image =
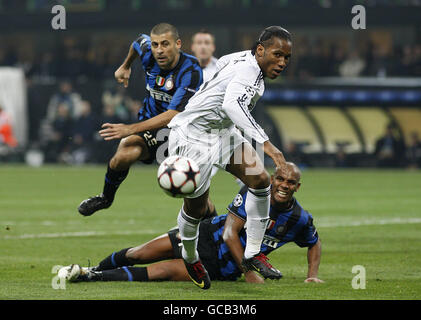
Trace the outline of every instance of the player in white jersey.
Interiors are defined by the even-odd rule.
[[[195,56],[198,60],[203,72],[203,82],[206,82],[212,78],[217,69],[216,65],[218,60],[217,58],[213,56],[215,49],[215,39],[213,35],[208,31],[203,29],[193,35],[192,38],[191,50]]]
[[[210,280],[207,272],[199,259],[197,251],[198,227],[201,219],[207,210],[212,167],[217,166],[231,173],[248,186],[250,192],[245,205],[249,216],[247,223],[247,242],[241,267],[243,271],[254,270],[266,277],[276,278],[278,270],[269,268],[260,249],[269,216],[270,178],[257,154],[262,151],[272,158],[276,166],[282,170],[286,167],[283,154],[272,144],[264,131],[251,116],[250,111],[264,92],[264,77],[275,79],[286,66],[291,55],[292,41],[289,32],[278,26],[272,26],[264,30],[252,50],[235,53],[221,58],[217,64],[217,70],[212,79],[202,84],[199,90],[189,101],[184,111],[176,115],[167,126],[171,128],[169,139],[169,156],[176,155],[192,158],[200,167],[201,180],[195,192],[186,198],[178,216],[178,225],[183,245],[182,254],[186,267],[193,282],[202,289],[210,288]],[[259,148],[255,150],[241,134],[240,129],[259,144]]]
[[[215,45],[215,39],[214,35],[204,28],[192,35],[191,51],[198,60],[203,73],[203,81],[204,83],[210,80],[217,71],[217,63],[218,59],[213,56],[216,48]],[[209,208],[210,212],[216,213],[216,209],[212,201],[209,201]],[[211,177],[215,176],[219,169],[215,166],[212,168],[212,172]]]

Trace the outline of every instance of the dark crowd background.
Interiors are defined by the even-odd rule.
[[[250,48],[264,27],[275,24],[284,26],[293,33],[293,57],[282,78],[270,85],[300,84],[332,77],[342,80],[361,78],[382,80],[403,78],[418,80],[421,76],[421,0],[368,0],[364,1],[326,0],[185,0],[163,0],[159,1],[135,0],[69,0],[65,1],[33,0],[22,1],[0,0],[0,66],[12,66],[24,69],[27,84],[28,104],[28,143],[17,152],[2,156],[3,161],[22,161],[22,151],[41,150],[47,163],[66,163],[77,164],[106,162],[114,152],[117,142],[103,142],[96,133],[102,123],[134,122],[145,93],[143,75],[139,63],[135,64],[129,88],[125,89],[115,83],[113,74],[127,54],[129,46],[139,33],[148,33],[154,24],[165,21],[172,23],[179,29],[184,51],[190,53],[191,36],[203,27],[215,35],[217,57],[233,52]],[[379,136],[373,156],[375,165],[387,167],[421,167],[421,141],[416,131],[408,142],[404,140],[395,124],[391,123],[385,129],[384,136]],[[351,26],[351,8],[355,5],[364,5],[367,13],[367,30],[353,30]],[[50,22],[53,16],[50,9],[57,4],[65,6],[67,13],[66,30],[52,30]],[[282,146],[300,161],[311,165],[311,155],[300,152],[296,146]],[[346,152],[339,147],[336,153],[330,156],[335,166],[346,166]],[[387,152],[394,155],[385,159],[379,155]]]

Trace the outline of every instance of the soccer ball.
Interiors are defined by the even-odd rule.
[[[163,189],[165,193],[173,197],[181,198],[193,193],[196,189],[200,180],[200,173],[198,165],[192,160],[188,158],[179,156],[171,156],[164,160],[159,167],[157,175],[159,185]]]

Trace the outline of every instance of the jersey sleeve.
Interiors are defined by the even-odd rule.
[[[243,186],[232,202],[228,207],[229,212],[244,220],[247,220],[247,214],[245,210],[245,203],[247,195],[248,188],[247,186]]]
[[[247,68],[244,70],[239,70],[230,82],[227,87],[222,109],[235,125],[240,129],[245,132],[246,135],[254,139],[261,144],[270,139],[269,138],[264,131],[256,122],[250,112],[249,107],[252,103],[253,97],[258,93],[254,83],[260,75],[253,76],[257,73],[253,69]]]
[[[197,65],[193,65],[187,69],[180,78],[178,88],[174,94],[170,103],[168,106],[168,110],[176,110],[182,112],[187,104],[189,100],[196,92],[199,88],[203,81],[203,76],[202,69]]]
[[[150,38],[149,36],[145,34],[141,34],[132,44],[133,49],[138,53],[144,65],[148,62],[144,61],[150,59],[151,55],[151,43]]]
[[[307,223],[297,235],[294,241],[299,247],[311,247],[316,244],[319,239],[319,237],[316,229],[313,223],[313,217],[308,213],[309,217]]]

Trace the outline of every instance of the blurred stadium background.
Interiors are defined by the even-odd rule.
[[[415,0],[197,0],[60,0],[0,0],[0,101],[1,111],[0,162],[27,162],[33,165],[45,163],[105,163],[113,153],[117,143],[104,143],[96,133],[102,122],[136,122],[136,115],[145,94],[143,71],[133,72],[129,89],[123,89],[116,84],[113,74],[124,58],[131,42],[141,33],[148,33],[154,24],[165,21],[172,23],[179,29],[185,51],[189,53],[192,33],[204,28],[214,33],[216,41],[216,56],[250,48],[261,30],[268,25],[280,24],[292,32],[294,42],[291,62],[281,79],[267,82],[267,89],[254,114],[271,138],[290,158],[304,167],[421,167],[421,0]],[[51,7],[56,4],[63,4],[67,11],[66,30],[53,30],[51,26]],[[364,31],[351,28],[351,6],[361,4],[366,7],[367,27]]]

